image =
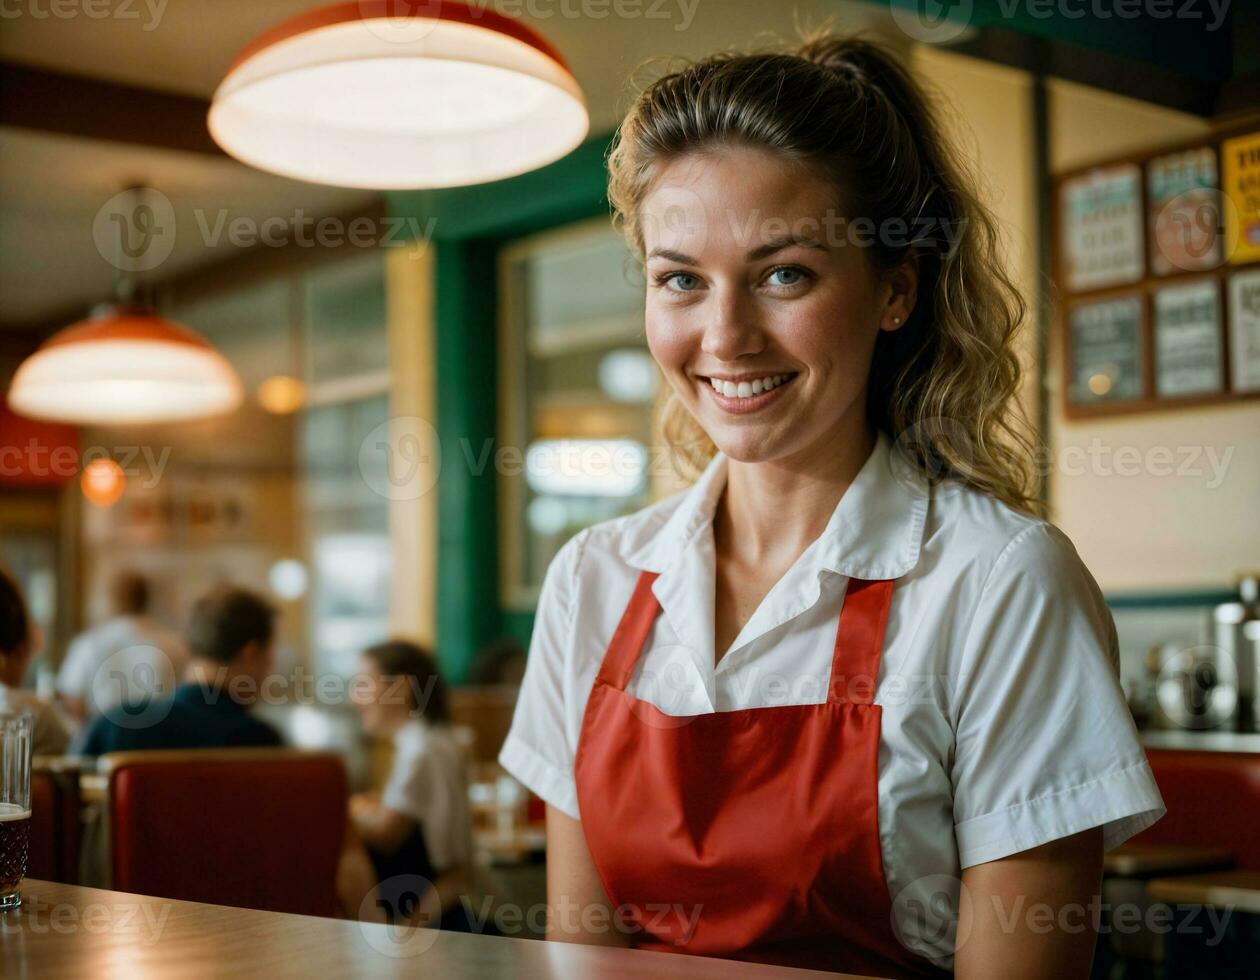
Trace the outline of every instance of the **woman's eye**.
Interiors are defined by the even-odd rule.
[[[668,272],[655,277],[657,284],[665,286],[675,292],[683,292],[692,291],[698,283],[698,278],[690,273],[682,272]]]
[[[771,271],[768,278],[772,279],[776,276],[785,276],[788,278],[771,284],[784,287],[789,287],[797,285],[809,278],[810,274],[805,270],[799,267],[789,266],[780,266]]]

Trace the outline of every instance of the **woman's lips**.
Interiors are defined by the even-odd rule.
[[[719,407],[732,414],[746,414],[759,411],[781,398],[784,390],[793,384],[798,374],[791,374],[781,384],[766,392],[744,398],[723,395],[717,392],[707,377],[699,377],[697,381]]]

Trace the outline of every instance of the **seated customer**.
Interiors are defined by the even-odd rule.
[[[84,755],[98,755],[121,750],[277,746],[282,743],[276,729],[248,714],[263,680],[272,668],[275,610],[261,598],[244,589],[222,584],[196,602],[184,637],[191,655],[182,683],[167,698],[158,698],[112,707],[90,724],[77,748]]]
[[[356,685],[355,700],[368,734],[391,737],[395,748],[390,772],[382,795],[359,794],[351,798],[351,829],[342,868],[342,901],[349,915],[381,916],[387,921],[465,931],[473,928],[461,898],[468,894],[471,841],[466,760],[450,724],[446,686],[430,653],[413,644],[395,640],[368,648],[360,659],[360,672],[367,685]]]
[[[29,712],[34,716],[32,751],[34,755],[57,755],[65,751],[69,738],[68,731],[53,706],[20,687],[30,663],[39,652],[42,645],[41,629],[31,619],[17,584],[5,571],[0,570],[0,711]]]

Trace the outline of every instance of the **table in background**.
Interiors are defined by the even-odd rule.
[[[1173,910],[1164,975],[1171,979],[1211,977],[1215,980],[1253,980],[1257,975],[1256,963],[1260,963],[1260,871],[1237,869],[1191,875],[1157,878],[1148,883],[1148,892],[1152,900],[1165,903]],[[1215,912],[1215,923],[1204,911]]]
[[[1233,855],[1227,848],[1179,845],[1149,844],[1126,842],[1108,852],[1104,858],[1105,874],[1123,877],[1151,877],[1156,875],[1177,874],[1228,868],[1233,864]]]
[[[339,977],[541,978],[604,976],[641,980],[685,976],[690,980],[801,980],[842,975],[667,953],[416,929],[390,929],[381,925],[170,900],[27,879],[22,886],[24,905],[19,912],[0,914],[0,975],[48,980],[177,978],[205,976],[286,978]]]

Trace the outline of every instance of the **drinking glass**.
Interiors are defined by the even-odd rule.
[[[30,835],[30,770],[34,716],[28,712],[0,712],[0,913],[21,905],[20,884],[26,873]]]

